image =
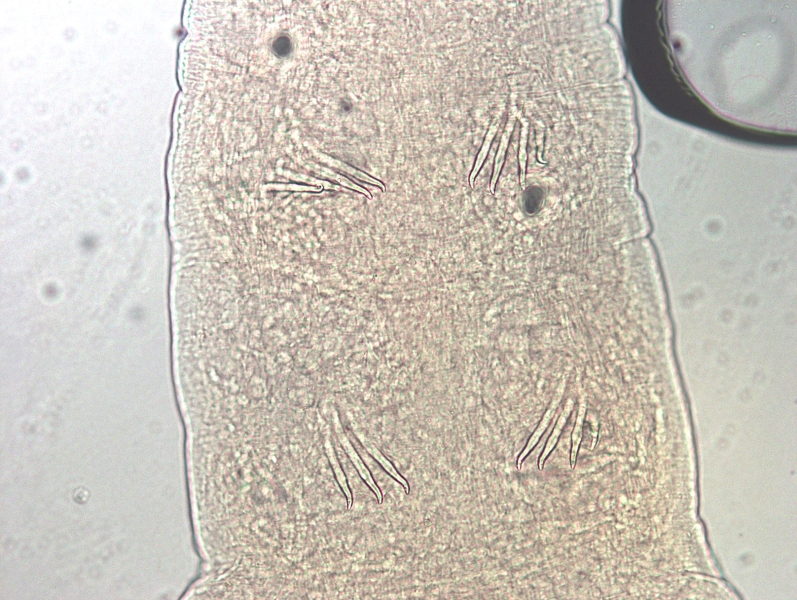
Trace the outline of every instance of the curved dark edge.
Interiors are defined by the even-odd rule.
[[[624,55],[639,89],[653,106],[665,115],[682,122],[736,140],[773,146],[797,146],[797,133],[764,129],[731,120],[712,109],[694,90],[679,65],[672,51],[666,15],[666,0],[622,0],[620,19]]]
[[[660,9],[664,0],[619,0],[621,4],[621,31],[617,31],[611,20],[611,7],[607,1],[607,10],[610,14],[605,24],[612,30],[623,45],[627,68],[623,77],[633,98],[632,107],[636,133],[635,145],[632,154],[632,176],[635,193],[644,207],[647,230],[644,237],[649,242],[659,275],[659,283],[668,320],[670,335],[670,351],[676,378],[684,399],[694,460],[695,493],[696,497],[695,514],[702,532],[711,560],[719,575],[719,580],[740,600],[744,599],[743,593],[726,577],[723,567],[714,550],[708,528],[701,512],[701,478],[700,455],[693,405],[678,351],[678,329],[674,315],[669,287],[660,251],[653,237],[655,228],[652,220],[649,202],[640,188],[638,174],[639,156],[643,134],[639,112],[639,101],[634,90],[639,89],[650,100],[634,71],[632,76],[633,65],[628,57],[627,45],[624,36],[630,27],[629,16],[642,19],[647,17],[655,20],[638,23],[639,28],[631,34],[636,35],[645,30],[648,35],[653,35],[650,25],[657,32],[651,40],[658,40],[667,35],[657,28],[662,14]],[[663,69],[660,85],[666,89],[668,85],[676,85],[681,91],[676,93],[671,87],[668,93],[672,96],[691,97],[705,108],[686,85],[670,67],[673,63],[665,58],[666,68],[659,55],[657,66]],[[650,66],[645,75],[656,75]],[[682,110],[689,111],[688,103],[683,103]],[[673,76],[669,80],[663,75],[665,71]],[[626,10],[631,5],[635,11]],[[640,8],[654,9],[646,12]],[[678,118],[662,110],[666,115]],[[747,140],[763,143],[763,140]],[[659,107],[652,101],[653,106]]]
[[[185,585],[180,593],[179,598],[184,598],[205,575],[207,564],[206,558],[200,542],[196,525],[198,517],[194,508],[191,480],[190,445],[190,427],[183,409],[177,371],[175,319],[173,312],[172,295],[174,283],[174,268],[175,250],[171,225],[172,197],[172,187],[170,179],[170,169],[175,143],[177,125],[176,120],[179,100],[184,91],[181,84],[180,71],[182,48],[188,36],[188,30],[186,26],[186,12],[189,0],[183,0],[180,16],[180,39],[176,47],[174,74],[178,90],[173,99],[169,120],[170,128],[167,149],[163,164],[163,174],[166,192],[164,222],[167,235],[168,257],[168,264],[166,294],[168,319],[169,344],[170,348],[169,357],[171,379],[172,399],[178,411],[183,438],[183,450],[184,482],[189,520],[191,528],[191,544],[198,562],[196,572]]]

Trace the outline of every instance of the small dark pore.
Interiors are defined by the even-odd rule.
[[[272,51],[277,58],[284,59],[291,55],[293,51],[293,43],[291,37],[286,33],[282,33],[273,39],[271,46]]]
[[[344,97],[340,101],[340,108],[342,112],[347,114],[351,112],[353,108],[353,104],[352,103],[349,99]]]
[[[521,206],[524,213],[529,216],[532,216],[538,213],[541,209],[544,203],[546,194],[545,189],[539,186],[533,185],[524,189],[521,196]]]

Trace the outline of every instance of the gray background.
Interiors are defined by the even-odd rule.
[[[164,160],[168,145],[181,5],[180,1],[40,0],[0,7],[0,599],[175,599],[196,570],[187,506],[180,420],[172,394],[168,356]],[[702,510],[718,560],[731,581],[750,599],[797,598],[797,206],[797,151],[748,146],[703,133],[661,117],[637,94],[641,133],[638,167],[639,183],[650,209],[677,328],[677,344],[698,428]],[[794,49],[797,11],[780,2],[757,6],[683,2],[672,5],[674,28],[685,42],[684,64],[696,83],[713,69],[729,74],[722,89],[705,84],[705,95],[748,120],[793,127],[797,76],[782,47]],[[759,25],[777,17],[777,43],[769,43]],[[747,27],[764,40],[747,52]],[[773,80],[770,85],[744,77],[748,71]]]

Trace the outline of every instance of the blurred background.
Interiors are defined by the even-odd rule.
[[[165,157],[168,150],[182,3],[175,0],[32,0],[0,6],[0,599],[176,599],[198,569],[189,520],[181,425],[171,385],[167,307],[168,242],[165,227]],[[637,92],[640,144],[637,159],[639,185],[649,209],[677,332],[677,353],[687,382],[699,459],[701,510],[719,566],[748,600],[797,599],[797,150],[747,144],[706,132],[661,115]],[[728,118],[776,129],[797,129],[797,9],[784,2],[683,2],[667,5],[673,41],[683,71],[706,102]]]

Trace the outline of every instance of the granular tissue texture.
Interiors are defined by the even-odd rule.
[[[195,531],[203,567],[185,597],[230,598],[732,598],[731,592],[712,563],[699,518],[687,405],[675,370],[664,293],[632,175],[635,123],[618,44],[598,1],[260,2],[193,0],[187,5],[169,171],[175,377],[188,435],[188,467]]]

